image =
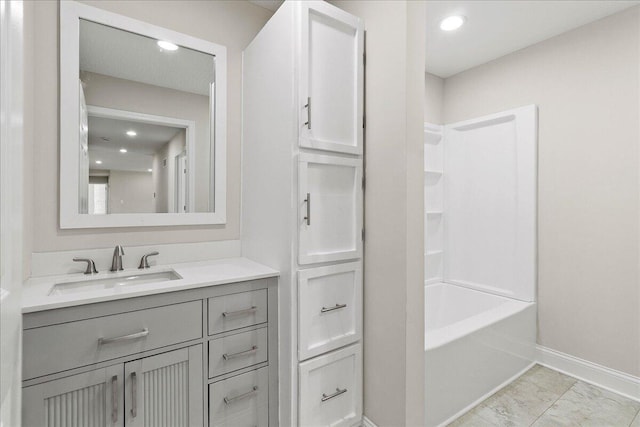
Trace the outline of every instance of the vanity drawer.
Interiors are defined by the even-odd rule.
[[[254,330],[226,336],[209,341],[208,345],[209,353],[208,363],[209,365],[209,378],[267,361],[268,357],[268,348],[267,344],[268,332],[267,327]]]
[[[362,334],[362,283],[361,266],[360,262],[354,262],[298,271],[298,316],[299,320],[298,337],[299,360],[304,360],[358,341]]]
[[[262,289],[254,291],[245,292],[221,296],[208,299],[208,334],[211,335],[240,328],[267,322],[267,289]]]
[[[268,427],[269,423],[268,398],[268,367],[259,369],[220,381],[209,385],[209,427],[226,427],[245,426]]]
[[[361,384],[362,378],[361,352],[360,343],[299,364],[299,426],[350,426],[360,420],[362,413],[362,388]]]
[[[202,338],[202,301],[193,301],[184,303],[153,308],[25,330],[23,334],[23,372],[24,380],[124,356],[195,339]]]

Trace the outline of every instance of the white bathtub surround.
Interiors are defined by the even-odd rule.
[[[536,337],[536,254],[537,106],[531,105],[462,122],[440,126],[425,124],[425,317],[426,425],[430,427],[446,424],[518,377],[534,364]]]
[[[536,305],[451,284],[439,283],[425,286],[426,335],[425,340],[426,399],[427,426],[436,426],[448,423],[515,379],[532,365],[535,355],[535,327]]]
[[[241,252],[240,240],[226,240],[220,241],[133,246],[124,246],[125,254],[123,258],[123,265],[125,269],[138,267],[140,259],[143,255],[157,250],[160,254],[148,260],[153,265],[162,265],[214,260],[225,258],[239,257]],[[84,265],[73,261],[74,257],[90,258],[94,260],[98,271],[108,271],[111,265],[114,247],[92,249],[82,249],[70,251],[38,252],[32,254],[31,263],[31,272],[30,277],[37,277],[75,273],[84,271]],[[118,243],[114,240],[114,245]]]

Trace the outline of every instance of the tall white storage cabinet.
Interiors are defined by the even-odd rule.
[[[243,137],[242,244],[244,255],[281,271],[279,287],[280,426],[348,426],[360,424],[362,416],[362,265],[363,213],[363,102],[364,34],[362,20],[322,1],[285,1],[243,54]]]

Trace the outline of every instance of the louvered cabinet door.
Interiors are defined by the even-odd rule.
[[[118,364],[113,366],[63,378],[32,386],[23,388],[23,427],[116,427],[124,425],[122,393],[123,371],[123,364]]]
[[[124,368],[125,380],[125,426],[130,427],[172,427],[203,426],[203,373],[202,344],[169,352],[126,363]]]

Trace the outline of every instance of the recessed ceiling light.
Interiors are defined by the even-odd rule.
[[[158,42],[157,40],[157,45],[161,48],[168,51],[174,51],[178,49],[178,46],[173,43],[166,41],[159,40]]]
[[[152,169],[148,169],[148,172],[152,172],[153,170]]]
[[[447,17],[440,22],[440,29],[444,31],[453,31],[459,28],[465,23],[466,19],[464,16],[456,15]]]
[[[126,153],[128,151],[124,148],[121,148],[119,151],[122,153]]]
[[[102,164],[102,161],[100,160],[96,160],[95,163],[98,164]]]
[[[133,137],[137,135],[136,131],[130,130],[126,132],[127,135],[131,137]]]

